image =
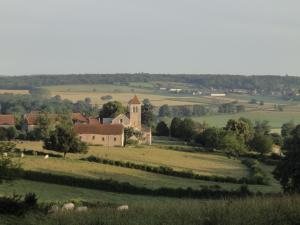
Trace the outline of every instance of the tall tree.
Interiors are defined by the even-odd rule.
[[[101,110],[100,111],[99,116],[102,118],[112,118],[122,113],[124,113],[126,112],[126,108],[124,107],[123,106],[121,102],[115,101],[111,101],[109,102],[104,104]]]
[[[58,151],[59,152],[63,152],[64,156],[65,157],[67,153],[86,153],[88,148],[88,146],[78,138],[73,128],[73,127],[62,124],[58,125],[57,125],[55,130],[51,131],[49,137],[45,138],[44,143],[44,148],[50,150]]]
[[[144,99],[143,102],[141,110],[142,110],[141,115],[142,124],[148,127],[150,127],[152,126],[155,119],[154,111],[154,107],[151,103],[149,99]]]
[[[270,135],[266,135],[262,133],[255,133],[254,138],[251,140],[250,145],[253,150],[258,152],[262,154],[262,155],[268,153],[272,151],[273,143],[273,141]]]
[[[179,128],[180,130],[180,125],[182,121],[180,118],[176,117],[174,117],[171,122],[170,129],[170,133],[172,137],[176,137],[176,138],[180,137],[180,133]]]
[[[156,129],[156,135],[159,136],[169,136],[169,129],[166,123],[162,121],[158,123]]]
[[[162,105],[159,109],[159,117],[169,117],[171,116],[171,112],[170,107],[166,104],[164,105]]]
[[[255,121],[255,125],[254,127],[255,133],[259,133],[265,135],[269,135],[271,131],[271,128],[268,121],[264,120],[262,121]]]
[[[279,180],[285,192],[295,192],[300,193],[300,139],[300,125],[297,125],[295,129],[291,132],[291,137],[288,144],[284,146],[286,151],[284,159],[279,163],[274,172],[275,177]]]
[[[283,138],[285,138],[291,135],[292,131],[294,130],[296,126],[293,121],[289,121],[289,122],[283,124],[281,128],[281,134]]]

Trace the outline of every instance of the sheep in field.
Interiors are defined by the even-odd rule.
[[[48,159],[49,157],[48,153],[47,155],[44,156],[44,159]]]
[[[118,207],[117,210],[120,211],[129,210],[129,206],[127,205],[122,205]]]
[[[67,203],[63,205],[62,210],[65,211],[70,211],[74,210],[75,206],[73,203]]]
[[[82,207],[78,207],[74,210],[77,212],[85,212],[89,209],[88,208],[87,206],[80,206]]]

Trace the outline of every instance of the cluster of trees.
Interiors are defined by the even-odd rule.
[[[47,91],[43,89],[34,89],[30,91],[31,94],[24,95],[6,94],[0,94],[0,114],[10,114],[12,113],[18,116],[33,111],[39,111],[51,113],[66,113],[75,112],[82,113],[86,115],[95,115],[99,112],[97,106],[92,106],[90,98],[86,98],[84,101],[80,100],[74,103],[69,100],[62,100],[60,96],[51,97],[47,95]]]
[[[230,103],[226,103],[219,105],[218,110],[219,113],[234,113],[245,112],[245,106],[243,105],[237,104],[237,102],[232,102]]]
[[[198,116],[202,116],[210,114],[212,111],[212,109],[207,106],[200,105],[186,106],[170,106],[166,104],[164,105],[162,105],[159,109],[158,116],[161,117],[181,117]]]
[[[70,75],[51,75],[29,76],[7,77],[0,77],[0,88],[3,89],[9,88],[20,89],[53,85],[78,84],[111,84],[115,83],[124,84],[139,82],[173,82],[193,84],[200,88],[209,89],[211,88],[223,90],[239,89],[254,90],[261,94],[270,94],[273,92],[292,93],[295,88],[297,91],[300,84],[300,77],[284,76],[248,76],[226,75],[199,75],[193,74],[189,75],[185,74],[170,75],[166,74],[149,74],[145,73],[131,74],[123,74],[92,74]]]

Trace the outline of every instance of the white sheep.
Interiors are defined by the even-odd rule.
[[[70,211],[74,210],[75,206],[73,203],[67,203],[63,205],[62,210],[65,211],[63,210]]]
[[[44,159],[48,159],[49,157],[48,153],[47,155],[44,156]]]
[[[122,205],[118,207],[117,210],[120,211],[129,210],[129,206],[127,205]]]
[[[24,153],[21,153],[21,158],[24,158]]]
[[[9,156],[8,155],[8,153],[4,152],[3,155],[5,157]]]
[[[89,209],[88,208],[87,206],[80,206],[82,207],[78,207],[74,210],[77,212],[85,212]]]
[[[59,206],[55,205],[52,205],[48,211],[48,213],[57,213],[59,210]]]

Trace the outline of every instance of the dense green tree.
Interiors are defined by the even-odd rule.
[[[291,133],[290,140],[289,138],[289,142],[285,147],[285,151],[286,151],[284,159],[279,163],[274,172],[275,176],[280,182],[285,192],[295,192],[300,193],[300,138],[300,125],[297,125]]]
[[[188,141],[192,140],[192,139],[196,133],[195,128],[196,128],[195,124],[193,120],[189,118],[185,118],[179,125],[179,131],[178,129],[179,135],[179,137],[186,141]]]
[[[128,144],[129,139],[133,136],[134,136],[135,130],[134,132],[134,128],[130,127],[126,128],[124,130],[124,145],[125,147],[127,143]]]
[[[213,148],[218,148],[220,145],[222,139],[225,134],[225,131],[222,129],[214,127],[210,127],[206,129],[203,132],[195,136],[195,142],[200,144],[204,146],[204,147]]]
[[[121,102],[115,101],[110,101],[112,102],[105,103],[100,111],[99,117],[100,116],[102,118],[112,118],[122,113],[125,113],[126,111],[126,110],[123,106]]]
[[[159,136],[169,136],[169,132],[170,132],[168,127],[166,123],[162,121],[158,123],[156,129],[156,135]]]
[[[179,130],[180,129],[180,125],[182,121],[180,118],[176,117],[174,117],[171,122],[170,129],[170,134],[172,137],[179,138],[181,133]]]
[[[21,169],[20,164],[15,161],[12,160],[12,153],[16,151],[16,144],[11,142],[0,142],[0,183],[4,181],[2,180],[10,180],[16,178],[16,177],[21,171]]]
[[[285,138],[291,135],[292,131],[294,130],[296,126],[293,121],[289,121],[289,122],[283,124],[281,128],[281,134],[283,138]]]
[[[250,145],[253,150],[258,152],[262,154],[262,155],[268,153],[272,151],[273,143],[273,141],[270,135],[266,135],[262,133],[255,133],[254,138],[251,140]]]
[[[228,156],[239,157],[241,154],[242,153],[246,151],[246,147],[243,140],[236,135],[237,134],[231,133],[230,132],[221,137],[219,146],[217,147],[220,149],[224,151]]]
[[[10,127],[6,129],[7,140],[10,140],[8,141],[15,139],[17,137],[18,133],[15,127]]]
[[[151,127],[153,124],[155,120],[154,110],[154,106],[151,103],[149,99],[144,99],[143,102],[142,107],[141,111],[142,110],[141,114],[142,124],[148,127]]]
[[[170,108],[167,104],[163,105],[159,108],[159,117],[170,117],[172,116]]]
[[[254,129],[256,134],[258,134],[269,135],[271,131],[271,126],[270,126],[268,121],[264,120],[262,121],[255,121],[255,124]]]
[[[244,141],[244,143],[245,143],[251,140],[253,136],[253,131],[248,123],[244,121],[241,119],[238,120],[230,119],[227,123],[224,129],[224,130],[233,132],[234,133]]]
[[[50,132],[49,137],[45,138],[44,141],[44,148],[50,150],[58,151],[59,152],[63,152],[64,156],[65,157],[67,153],[83,153],[87,152],[88,146],[78,138],[72,126],[64,125],[65,124],[61,124],[56,126],[56,129]]]

